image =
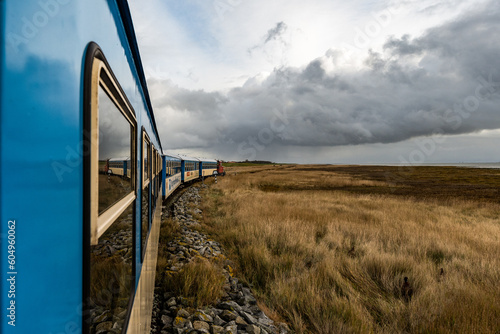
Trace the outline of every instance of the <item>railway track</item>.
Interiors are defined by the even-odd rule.
[[[288,327],[281,323],[275,323],[259,308],[250,288],[241,284],[237,278],[233,276],[231,262],[224,256],[224,249],[219,243],[200,231],[200,223],[198,219],[202,212],[199,206],[201,201],[200,189],[207,186],[198,183],[182,189],[164,204],[162,222],[162,228],[168,228],[164,224],[172,223],[178,225],[178,232],[174,234],[168,243],[165,252],[160,252],[158,256],[163,258],[162,262],[166,260],[168,265],[164,268],[157,267],[157,274],[151,334],[179,333],[288,333]],[[204,305],[196,305],[197,297],[181,295],[166,284],[173,278],[183,278],[183,272],[196,261],[206,261],[207,270],[217,269],[222,280],[220,295],[211,302]]]

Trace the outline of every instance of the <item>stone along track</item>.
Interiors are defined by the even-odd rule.
[[[199,207],[202,199],[200,189],[208,186],[204,184],[189,187],[176,196],[164,209],[162,216],[162,228],[172,229],[168,224],[175,224],[175,231],[165,247],[167,251],[159,255],[158,261],[167,265],[158,267],[155,292],[151,334],[184,333],[227,333],[242,334],[246,333],[269,334],[288,333],[287,325],[283,323],[275,323],[257,306],[257,302],[250,289],[244,286],[233,276],[230,261],[226,259],[223,247],[207,235],[196,230],[200,225],[197,218],[201,217],[202,212]],[[212,302],[202,306],[196,305],[193,296],[183,296],[169,285],[177,285],[175,279],[196,261],[207,261],[215,265],[210,268],[215,268],[222,279],[221,295]]]

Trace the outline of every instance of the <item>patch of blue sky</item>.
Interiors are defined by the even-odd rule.
[[[201,48],[214,52],[219,47],[219,43],[212,33],[212,26],[211,22],[213,18],[214,11],[211,5],[211,1],[187,0],[180,1],[174,0],[166,0],[164,4],[169,13],[177,20],[179,25],[183,27],[186,34],[191,40]]]

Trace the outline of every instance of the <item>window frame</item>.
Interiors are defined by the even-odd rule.
[[[152,175],[153,179],[155,178],[156,174],[156,149],[154,145],[152,145],[152,155],[151,153],[152,159],[152,163],[151,165],[152,169]]]
[[[156,151],[156,174],[158,175],[160,172],[160,164],[159,166],[160,159],[158,151]]]
[[[98,240],[115,221],[137,198],[137,190],[135,178],[136,172],[134,164],[131,164],[131,183],[132,191],[116,203],[100,214],[98,206],[99,200],[99,95],[99,88],[103,89],[104,92],[117,108],[131,126],[131,161],[134,161],[136,154],[137,121],[134,113],[127,100],[107,65],[103,60],[95,57],[92,64],[92,74],[90,120],[91,121],[90,128],[91,146],[90,159],[90,181],[91,203],[90,208],[91,212],[90,221],[91,245],[97,245]]]
[[[95,116],[99,114],[97,107],[99,83],[103,79],[114,98],[110,98],[121,111],[126,110],[130,113],[129,116],[134,120],[131,139],[131,151],[130,162],[131,184],[136,200],[139,188],[137,163],[138,152],[138,125],[135,111],[122,88],[119,81],[114,75],[112,69],[98,44],[91,42],[86,47],[84,59],[82,108],[83,120],[82,144],[83,160],[83,197],[82,274],[82,302],[81,309],[82,333],[90,334],[91,324],[91,249],[95,244],[92,239],[98,239],[97,234],[98,200],[98,185],[99,167],[99,149],[98,142],[99,134],[98,121]],[[130,282],[131,288],[127,309],[127,313],[122,327],[127,329],[130,321],[135,291],[136,263],[135,259],[136,255],[136,204],[130,203],[133,209],[132,218],[132,270]]]
[[[145,130],[143,128],[142,135],[142,144],[141,142],[142,148],[141,162],[142,170],[142,189],[144,189],[150,183],[151,179],[151,148],[152,146],[151,141]],[[144,150],[146,142],[148,144],[147,155],[148,163],[147,170],[143,167],[145,166],[144,159]]]
[[[145,258],[149,235],[151,230],[153,216],[152,212],[153,208],[152,197],[152,193],[151,189],[153,184],[151,175],[152,167],[152,162],[151,155],[152,157],[153,144],[143,125],[142,129],[141,142],[141,177],[142,181],[141,192],[141,212],[140,233],[140,246],[141,262],[143,262]],[[142,230],[145,224],[143,215],[144,211],[142,196],[145,194],[147,194],[147,214],[148,218],[146,231]],[[148,160],[147,169],[146,171],[144,160],[146,154]],[[147,150],[144,149],[147,145]]]

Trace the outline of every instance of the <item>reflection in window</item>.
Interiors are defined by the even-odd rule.
[[[146,240],[149,228],[149,210],[150,190],[149,192],[150,184],[143,189],[142,194],[142,215],[141,236],[141,242],[143,251],[143,255],[144,253]]]
[[[131,172],[128,167],[127,162],[131,155],[131,143],[133,130],[132,126],[102,88],[99,86],[98,96],[99,114],[99,179],[98,183],[99,193],[99,205],[98,212],[100,214],[124,197],[132,191],[132,185]]]
[[[98,244],[91,247],[90,300],[91,334],[104,333],[121,333],[126,317],[134,282],[133,269],[133,205],[132,203],[99,239]]]
[[[151,166],[152,164],[152,176],[154,177],[156,174],[156,151],[153,147],[152,154],[152,161]]]
[[[150,149],[150,143],[146,140],[144,141],[143,154],[143,160],[144,176],[144,180],[148,180],[150,175],[149,163]]]

